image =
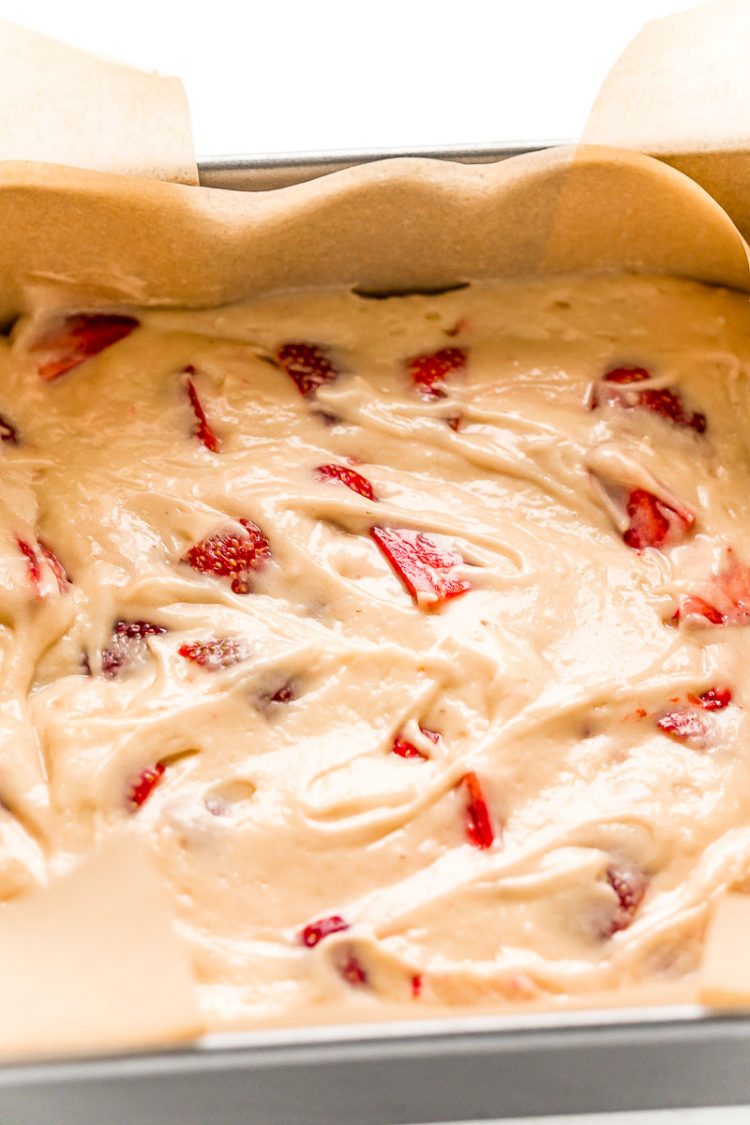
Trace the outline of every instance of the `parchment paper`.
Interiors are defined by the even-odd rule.
[[[750,239],[750,68],[747,57],[750,46],[750,3],[746,0],[714,0],[683,13],[648,23],[628,47],[603,82],[581,142],[619,146],[658,156],[700,183],[728,212],[746,239]]]
[[[262,194],[191,188],[38,165],[0,164],[0,317],[6,320],[22,309],[30,289],[41,281],[66,284],[72,303],[106,299],[114,304],[137,302],[194,306],[230,301],[271,289],[321,284],[344,284],[379,290],[435,287],[473,278],[577,270],[623,270],[682,275],[740,288],[750,286],[744,247],[726,213],[690,179],[653,159],[626,151],[575,147],[534,154],[496,165],[472,166],[406,159],[367,165],[294,187]]]
[[[0,318],[7,321],[23,308],[35,285],[52,282],[68,288],[70,301],[202,305],[236,300],[271,289],[321,284],[343,284],[383,290],[436,287],[474,278],[573,271],[633,271],[676,274],[750,290],[746,248],[722,207],[693,181],[664,163],[631,151],[584,144],[517,158],[497,165],[472,166],[414,159],[373,163],[280,191],[247,193],[199,189],[36,164],[0,163]],[[584,139],[602,136],[634,144],[645,137],[675,164],[708,160],[723,203],[734,217],[750,207],[750,153],[725,150],[742,143],[742,113],[726,118],[733,87],[722,62],[740,74],[738,106],[750,105],[750,84],[737,43],[750,24],[748,0],[718,0],[713,4],[646,28],[606,81]],[[18,32],[19,66],[38,74],[46,51],[59,67],[61,49],[72,76],[79,60],[84,75],[104,63]],[[654,99],[643,87],[652,86],[661,123],[649,134]],[[724,122],[716,137],[709,130],[716,119]],[[700,108],[698,123],[684,121]]]
[[[123,834],[65,878],[5,906],[0,914],[0,973],[3,1001],[0,1007],[0,1055],[115,1049],[194,1037],[201,1029],[193,975],[187,955],[171,927],[171,904],[161,878],[144,845]]]
[[[159,76],[101,59],[4,21],[0,21],[0,160],[36,160],[129,175],[147,176],[188,184],[198,184],[187,101],[180,79]]]

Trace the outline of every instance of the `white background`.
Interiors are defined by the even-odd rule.
[[[199,4],[159,4],[157,0],[131,0],[117,5],[81,0],[0,0],[0,16],[113,59],[182,77],[188,93],[197,154],[206,155],[490,143],[512,140],[577,139],[600,83],[613,62],[644,22],[692,6],[689,0],[378,0],[263,1],[204,0]],[[750,1107],[722,1112],[709,1110],[609,1117],[618,1125],[695,1125],[750,1122]],[[585,1118],[587,1125],[605,1118]]]
[[[578,139],[598,86],[615,59],[644,22],[692,6],[690,0],[373,0],[204,0],[179,4],[155,0],[128,0],[120,4],[73,0],[0,0],[0,16],[111,58],[182,77],[188,91],[198,155],[208,155],[552,139]]]

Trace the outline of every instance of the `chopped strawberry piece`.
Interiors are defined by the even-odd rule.
[[[166,633],[166,628],[152,623],[140,620],[132,621],[118,620],[114,626],[113,635],[121,636],[127,639],[134,640],[143,640],[150,636],[162,635]]]
[[[349,984],[354,987],[367,985],[368,981],[367,973],[354,954],[350,954],[339,966],[339,971],[344,980]]]
[[[641,550],[647,547],[661,548],[669,541],[681,537],[691,526],[694,521],[691,514],[679,511],[667,504],[645,489],[637,488],[630,492],[627,502],[627,513],[630,523],[623,535],[623,539],[626,545],[635,550]]]
[[[657,725],[661,731],[677,741],[694,743],[701,746],[707,743],[710,732],[706,719],[696,710],[685,708],[676,708],[661,715],[657,720]]]
[[[676,425],[692,429],[699,434],[705,433],[707,425],[705,414],[698,412],[686,412],[679,396],[674,392],[666,388],[648,389],[639,393],[639,405],[653,412]]]
[[[710,579],[712,590],[711,602],[725,615],[727,622],[734,624],[747,624],[750,620],[750,566],[736,559],[734,552],[729,550],[727,564],[718,574]]]
[[[38,373],[43,380],[51,381],[60,377],[130,334],[140,323],[132,316],[118,314],[100,313],[87,314],[82,313],[69,316],[33,345],[32,351],[43,351],[49,355],[38,367]]]
[[[691,595],[681,601],[672,620],[678,622],[684,619],[700,617],[715,625],[750,625],[750,566],[737,559],[733,550],[729,549],[727,553],[727,561],[719,572],[710,576],[704,584],[700,595]]]
[[[710,623],[716,625],[722,625],[727,623],[727,617],[717,609],[699,596],[692,595],[682,601],[675,612],[673,619],[675,623],[687,618],[703,617]]]
[[[134,663],[145,655],[147,638],[164,634],[168,631],[164,627],[142,620],[132,621],[118,620],[113,627],[111,646],[102,652],[101,661],[101,668],[104,676],[111,679],[118,675],[121,670]]]
[[[413,999],[419,999],[421,995],[423,983],[423,978],[421,974],[414,974],[411,978],[411,994]]]
[[[180,656],[200,666],[212,671],[223,669],[241,662],[247,657],[248,651],[242,641],[236,638],[211,638],[204,641],[198,641],[181,645],[178,651]]]
[[[201,402],[193,378],[187,377],[186,386],[190,403],[196,419],[196,425],[194,431],[195,435],[209,451],[216,453],[220,452],[221,442],[214,432],[207,418],[205,411]],[[188,366],[185,372],[188,376],[195,374],[194,367]]]
[[[453,573],[453,568],[463,565],[464,561],[461,555],[447,550],[421,532],[375,526],[371,528],[370,535],[418,605],[428,608],[433,608],[468,591],[471,587],[469,581]]]
[[[27,562],[27,571],[29,580],[34,590],[36,596],[40,596],[41,592],[41,566],[36,552],[32,546],[24,539],[17,537],[16,542],[19,549],[24,556]]]
[[[336,379],[338,372],[324,348],[316,344],[300,342],[292,342],[284,345],[277,350],[276,357],[279,363],[294,382],[301,394],[305,397],[312,396],[320,386],[331,383]]]
[[[648,380],[651,378],[650,374],[645,368],[637,367],[624,367],[612,369],[603,376],[605,382],[620,385],[625,385]]]
[[[615,405],[628,409],[636,407],[647,409],[674,424],[693,429],[700,434],[705,432],[707,424],[705,414],[686,411],[680,397],[676,392],[666,388],[651,388],[635,392],[619,392],[613,388],[620,386],[627,386],[648,380],[652,377],[646,369],[639,367],[615,368],[603,376],[603,383],[610,385],[611,389],[604,388],[601,383],[594,390],[590,399],[590,409],[596,409],[604,403]]]
[[[630,492],[627,503],[627,513],[631,523],[623,536],[624,542],[632,548],[638,550],[648,547],[661,547],[669,535],[670,524],[665,507],[654,495],[642,489],[636,489]]]
[[[292,685],[289,683],[283,686],[274,693],[271,697],[271,702],[286,704],[296,700],[296,694]]]
[[[70,583],[64,567],[55,554],[39,539],[34,547],[27,541],[17,536],[16,544],[26,560],[28,577],[36,597],[42,597],[42,580],[43,576],[42,565],[46,564],[54,575],[61,593],[66,592]]]
[[[230,578],[232,592],[245,595],[251,591],[251,573],[260,569],[272,557],[268,540],[257,524],[241,518],[238,522],[242,531],[229,530],[217,532],[190,548],[183,559],[196,571],[223,578]]]
[[[350,929],[350,924],[338,915],[333,915],[308,924],[301,930],[300,939],[302,944],[309,948],[313,948],[321,941],[332,934]]]
[[[720,711],[728,707],[732,699],[732,693],[730,688],[711,687],[698,696],[691,694],[688,695],[688,700],[692,703],[708,711]]]
[[[399,735],[394,740],[392,745],[391,752],[403,758],[412,759],[417,758],[425,760],[429,760],[429,755],[415,746],[415,745]],[[420,725],[420,730],[423,735],[435,744],[439,741],[440,736],[439,733],[428,729]]]
[[[16,428],[6,419],[0,414],[0,441],[14,445],[18,444],[18,436]]]
[[[650,474],[645,466],[623,448],[605,443],[594,447],[587,455],[586,463],[590,473],[590,481],[594,491],[627,545],[632,549],[661,548],[681,542],[694,527],[696,520],[695,512],[665,485]]]
[[[376,501],[377,497],[371,484],[366,478],[354,470],[344,466],[333,463],[320,466],[315,469],[315,476],[322,481],[338,481],[353,491],[372,501]]]
[[[616,895],[618,902],[616,912],[604,935],[609,937],[622,930],[626,929],[631,923],[646,893],[648,881],[642,873],[630,871],[625,871],[610,867],[605,874],[607,882]]]
[[[466,833],[469,843],[473,846],[480,849],[487,849],[494,843],[495,834],[489,810],[480,781],[476,773],[470,772],[463,777],[461,784],[465,786],[468,794],[468,802],[466,808]]]
[[[464,349],[454,346],[441,349],[434,353],[412,357],[406,362],[415,387],[424,397],[434,399],[446,397],[447,393],[443,385],[448,376],[463,369],[466,365],[467,355]]]
[[[411,743],[399,736],[394,739],[391,752],[394,754],[403,758],[413,759],[417,758],[427,760],[428,756]]]
[[[455,346],[441,349],[435,353],[416,356],[407,360],[407,367],[416,388],[424,398],[435,399],[446,397],[446,392],[443,385],[447,377],[465,367],[467,356],[465,350]]]
[[[142,806],[159,783],[165,772],[165,765],[158,761],[154,766],[144,769],[132,785],[129,798],[132,805],[137,808]]]
[[[41,540],[38,540],[41,554],[43,558],[56,578],[60,592],[65,592],[70,584],[70,580],[65,568],[60,560],[54,552]]]

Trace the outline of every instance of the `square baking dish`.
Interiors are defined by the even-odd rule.
[[[695,1005],[495,1016],[480,1016],[253,1031],[209,1036],[184,1049],[0,1065],[0,1125],[231,1125],[252,1123],[379,1125],[412,1123],[750,1103],[750,1018],[739,1015],[714,1015]],[[397,156],[417,156],[466,163],[489,163],[549,147],[551,142],[518,142],[498,146],[205,159],[199,165],[202,186],[257,192],[298,184],[349,167]]]

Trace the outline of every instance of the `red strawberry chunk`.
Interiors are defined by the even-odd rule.
[[[399,757],[410,759],[420,759],[427,760],[428,756],[420,750],[412,743],[399,736],[394,739],[391,752]]]
[[[678,708],[664,713],[657,719],[657,725],[661,731],[677,741],[693,743],[699,746],[705,745],[709,739],[710,731],[706,720],[698,711],[687,708]]]
[[[16,544],[26,560],[28,577],[36,597],[43,597],[42,583],[43,577],[42,567],[45,563],[56,579],[60,593],[66,592],[70,584],[68,576],[62,564],[55,554],[40,539],[33,545],[20,537],[16,537]]]
[[[24,539],[17,537],[16,542],[18,548],[25,558],[27,563],[27,572],[29,580],[37,597],[41,596],[41,568],[38,556],[34,548]]]
[[[201,402],[194,382],[191,377],[186,379],[186,386],[190,403],[196,419],[194,434],[210,452],[216,453],[220,452],[221,442],[214,432],[207,418],[205,411]],[[187,375],[194,375],[194,368],[190,365],[186,370]]]
[[[350,925],[341,915],[332,915],[318,920],[305,926],[300,934],[301,943],[310,949],[317,946],[319,942],[332,934],[350,929]]]
[[[609,370],[603,377],[605,382],[620,385],[625,385],[648,380],[651,378],[650,374],[645,368],[639,367],[622,367]]]
[[[487,849],[494,843],[495,834],[489,810],[480,781],[476,773],[470,772],[463,777],[461,784],[467,789],[468,801],[466,807],[466,815],[465,826],[467,838],[471,845],[480,849]]]
[[[686,412],[679,396],[671,390],[666,388],[648,389],[639,393],[639,405],[653,412],[676,425],[692,429],[699,434],[705,433],[707,425],[706,416],[701,412]]]
[[[470,582],[454,573],[454,568],[463,565],[464,561],[461,555],[447,550],[423,533],[409,530],[373,526],[370,531],[370,535],[418,605],[427,608],[433,608],[470,590]]]
[[[646,369],[639,367],[615,368],[603,376],[603,383],[610,385],[611,389],[607,389],[600,384],[595,388],[590,401],[590,409],[595,409],[605,403],[628,409],[636,407],[647,409],[674,424],[692,429],[701,434],[706,430],[706,417],[702,413],[686,411],[680,397],[676,392],[666,388],[650,388],[635,392],[619,392],[614,388],[618,386],[627,386],[650,379],[651,375]]]
[[[130,803],[136,808],[141,807],[149,797],[161,780],[165,772],[165,765],[158,761],[154,766],[144,769],[134,782],[130,791]]]
[[[630,523],[623,536],[624,542],[633,549],[639,550],[645,547],[661,547],[669,536],[670,524],[665,506],[652,494],[642,489],[634,489],[629,495],[627,503],[627,512]]]
[[[622,930],[626,929],[631,923],[646,893],[648,881],[645,875],[639,872],[627,871],[611,867],[606,872],[606,881],[617,896],[617,907],[613,918],[604,935],[609,937]]]
[[[300,393],[305,397],[312,396],[319,387],[334,381],[339,373],[324,348],[316,344],[301,342],[290,342],[280,347],[276,354],[276,359],[294,382]]]
[[[231,578],[231,590],[237,594],[248,594],[251,589],[251,573],[260,569],[272,556],[267,538],[259,526],[251,521],[240,518],[238,522],[242,531],[229,530],[217,532],[190,548],[183,558],[194,570],[221,578]]]
[[[734,624],[747,624],[750,620],[750,566],[737,560],[733,551],[729,551],[727,564],[716,576],[711,579],[712,595],[711,601],[719,610],[723,611],[728,622]]]
[[[16,428],[4,417],[0,414],[0,441],[14,445],[18,444],[18,436]]]
[[[55,553],[41,540],[39,540],[39,548],[43,558],[56,578],[60,592],[65,592],[70,584],[70,579],[64,566]]]
[[[457,347],[446,347],[434,353],[415,356],[407,360],[407,367],[415,387],[423,397],[430,399],[445,398],[447,393],[444,388],[446,377],[465,368],[467,356],[464,349]]]
[[[644,489],[638,488],[630,491],[627,502],[627,513],[630,523],[623,535],[625,544],[635,550],[641,550],[647,547],[661,548],[669,541],[675,541],[684,536],[694,522],[693,516],[689,513],[677,510]]]
[[[413,999],[419,999],[422,992],[423,982],[423,978],[421,974],[417,973],[412,975],[411,980],[411,994]]]
[[[340,974],[347,983],[354,987],[363,986],[367,985],[368,979],[366,971],[354,954],[349,954],[347,958],[339,965],[339,970]]]
[[[682,600],[673,617],[673,622],[678,622],[682,619],[701,617],[705,618],[710,624],[721,625],[728,623],[726,616],[699,596],[692,595]]]
[[[69,316],[33,345],[32,351],[46,352],[48,356],[38,367],[38,373],[43,380],[51,381],[58,378],[127,336],[138,326],[139,322],[135,317],[120,314],[98,313],[88,314],[82,313]]]
[[[113,629],[111,646],[102,652],[101,661],[101,668],[104,676],[111,679],[118,675],[120,671],[138,661],[145,655],[147,638],[164,634],[168,631],[163,627],[143,620],[130,621],[118,620]]]
[[[392,745],[391,752],[403,758],[429,760],[429,755],[399,734],[394,740]],[[420,725],[420,730],[423,735],[435,744],[438,742],[440,737],[439,733],[428,729]]]
[[[699,706],[708,711],[720,711],[728,707],[732,699],[732,694],[731,689],[724,687],[711,687],[698,696],[691,694],[688,695],[688,700],[695,705]]]
[[[277,690],[271,697],[271,702],[286,704],[296,700],[296,694],[294,688],[291,683],[287,683]]]
[[[371,484],[366,478],[354,470],[344,466],[333,463],[320,466],[315,469],[315,476],[322,481],[337,481],[343,484],[348,488],[371,501],[376,501],[377,497]]]
[[[210,638],[204,641],[198,641],[181,645],[178,651],[180,656],[210,671],[216,671],[239,663],[246,659],[248,652],[242,641],[236,638]]]
[[[750,625],[750,566],[737,559],[733,550],[728,549],[726,563],[718,573],[710,576],[704,584],[700,594],[691,595],[681,601],[673,617],[675,622],[691,618],[702,618],[714,625]]]
[[[142,640],[150,636],[162,635],[168,631],[164,627],[148,622],[141,620],[132,621],[118,620],[116,623],[113,631],[114,635],[121,636],[127,639],[136,640]]]

